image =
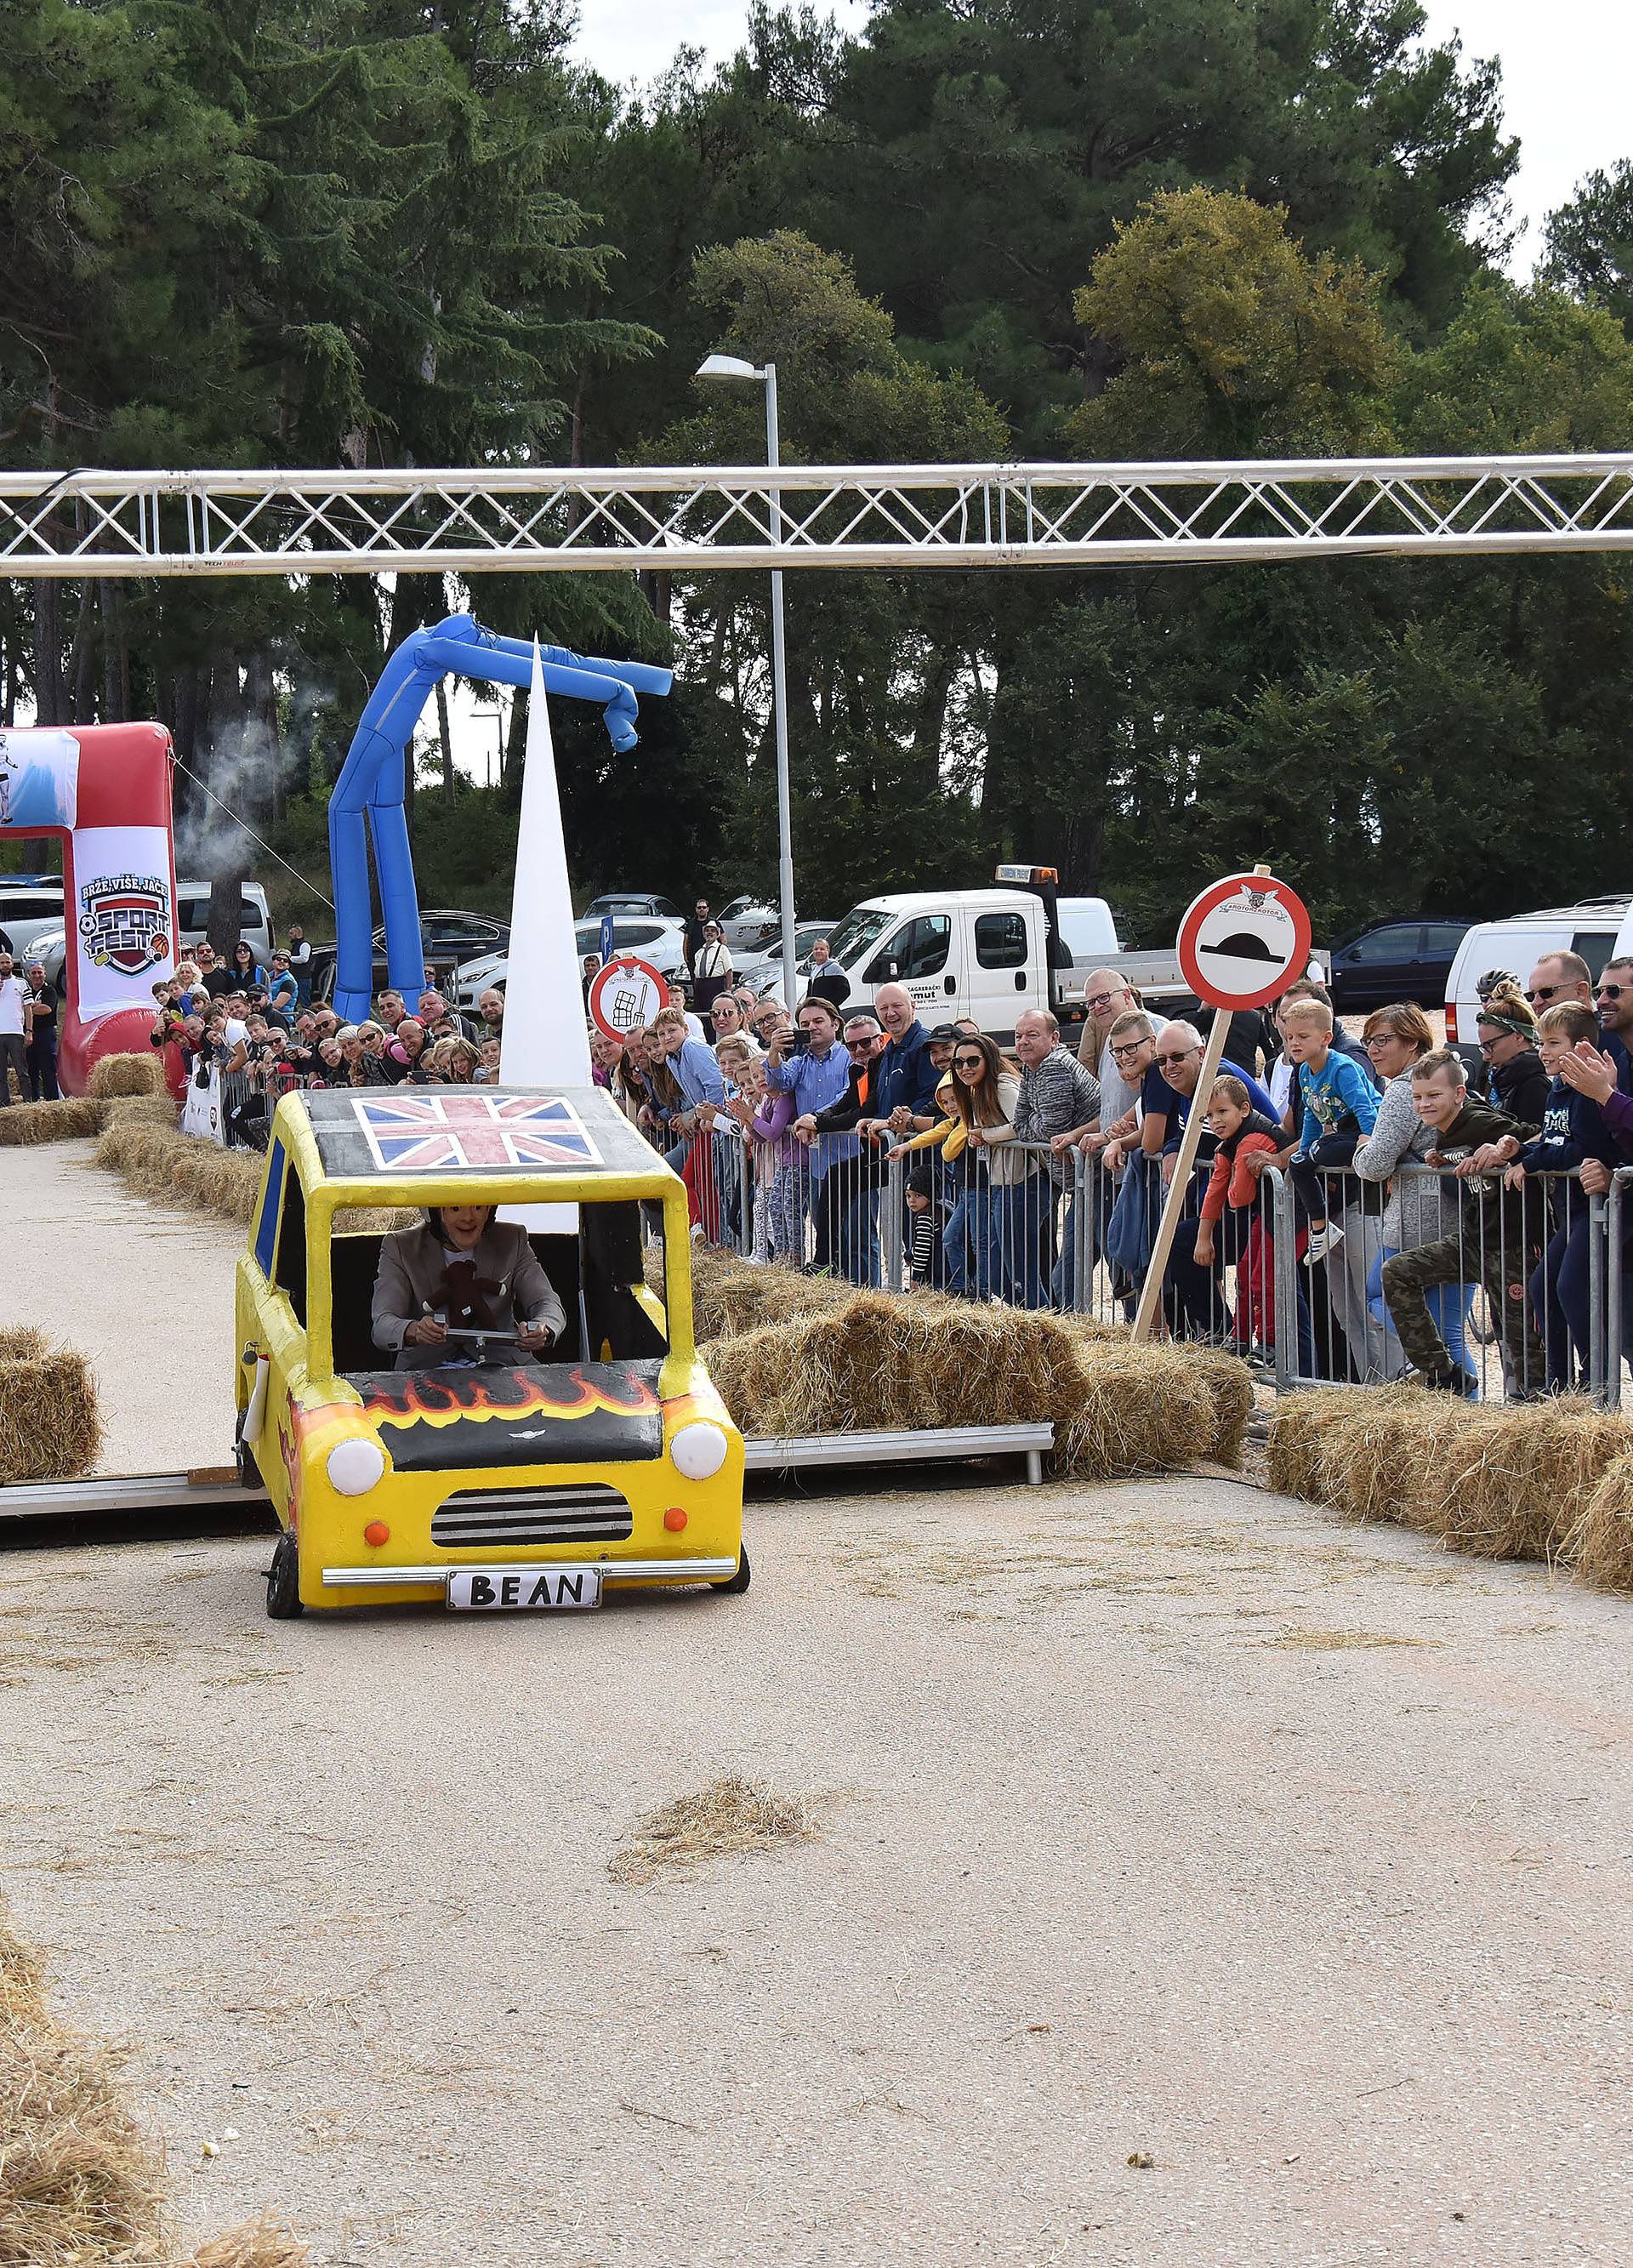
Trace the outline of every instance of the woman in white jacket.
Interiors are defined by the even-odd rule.
[[[997,1234],[1003,1211],[996,1193],[1019,1185],[1039,1168],[1035,1154],[1013,1147],[1013,1119],[1020,1092],[1019,1079],[990,1037],[983,1035],[960,1039],[952,1061],[953,1094],[974,1160],[967,1233],[975,1256],[969,1279],[974,1296],[986,1300],[1003,1286],[1004,1273]]]

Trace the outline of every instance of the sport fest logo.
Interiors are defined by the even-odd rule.
[[[171,951],[169,887],[164,877],[127,873],[99,877],[80,886],[78,893],[83,909],[78,925],[83,948],[94,967],[110,967],[130,977],[168,960]]]

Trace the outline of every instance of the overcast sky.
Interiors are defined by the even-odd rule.
[[[1466,55],[1501,60],[1507,125],[1521,140],[1521,163],[1512,193],[1516,217],[1529,224],[1511,261],[1516,275],[1527,275],[1539,251],[1542,217],[1565,199],[1584,174],[1633,153],[1627,99],[1633,79],[1633,10],[1625,0],[1425,0],[1432,39],[1460,36]],[[729,53],[739,36],[747,11],[734,0],[581,0],[580,52],[614,81],[650,77],[664,68],[682,42],[702,47],[715,56]],[[850,26],[865,22],[866,8],[849,0],[834,11]]]

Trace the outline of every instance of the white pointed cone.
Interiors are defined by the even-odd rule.
[[[535,638],[507,965],[506,1006],[502,1029],[501,1085],[588,1086],[592,1072],[561,814],[559,791],[539,644]],[[504,1207],[502,1217],[533,1230],[558,1234],[576,1232],[578,1209],[573,1204]]]
[[[504,1085],[586,1086],[592,1075],[553,746],[539,644],[535,641],[516,862],[501,1058],[501,1080]]]

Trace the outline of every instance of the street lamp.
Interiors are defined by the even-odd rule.
[[[793,871],[782,571],[773,568],[771,574],[772,665],[779,838],[779,903],[785,1005],[791,1015],[796,1005]],[[737,357],[710,354],[695,373],[699,379],[758,380],[765,386],[768,466],[775,468],[780,464],[776,366],[769,361],[761,368]],[[773,546],[780,545],[782,532],[780,495],[774,484],[769,494],[769,526]]]

